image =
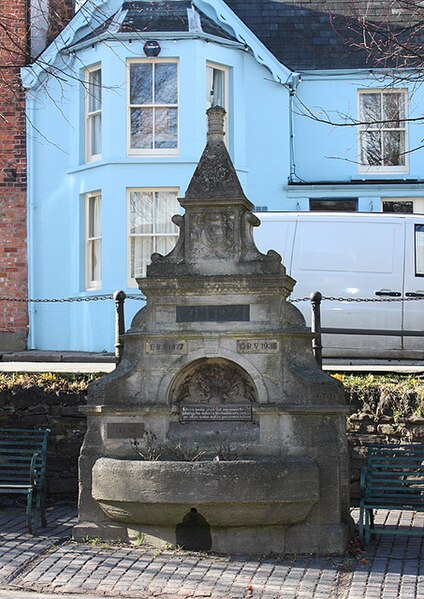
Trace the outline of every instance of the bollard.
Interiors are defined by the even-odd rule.
[[[116,312],[115,342],[115,351],[116,361],[118,365],[121,360],[123,351],[123,344],[121,338],[125,331],[124,307],[124,303],[126,298],[126,293],[122,290],[118,291],[114,291],[113,298],[115,302]]]
[[[310,293],[310,298],[312,311],[311,316],[311,331],[314,335],[312,342],[312,350],[317,363],[320,368],[322,368],[322,350],[321,327],[321,317],[320,310],[322,298],[322,294],[317,291]]]

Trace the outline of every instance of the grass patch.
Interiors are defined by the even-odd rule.
[[[337,374],[330,375],[342,382],[344,386],[347,400],[352,406],[354,411],[369,414],[375,417],[386,416],[397,420],[414,416],[424,417],[424,374],[412,375],[390,374]],[[66,394],[85,394],[90,382],[103,376],[98,373],[91,374],[37,373],[0,373],[0,392],[12,397],[26,391],[32,391],[38,399],[42,394],[53,394],[57,395]]]
[[[7,392],[16,393],[20,390],[25,390],[37,388],[38,391],[49,393],[85,393],[90,382],[100,377],[102,374],[74,374],[54,373],[49,372],[45,373],[0,373],[0,392]]]
[[[384,416],[392,418],[396,421],[400,419],[415,416],[424,417],[424,374],[412,375],[388,374],[377,375],[373,374],[333,374],[332,376],[342,382],[344,386],[347,400],[353,407],[355,411],[372,415],[378,418]]]

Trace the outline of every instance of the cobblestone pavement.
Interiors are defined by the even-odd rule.
[[[396,536],[384,536],[371,543],[367,551],[354,557],[283,556],[278,558],[248,558],[241,556],[220,556],[174,551],[167,548],[155,550],[144,547],[110,546],[94,540],[86,544],[76,544],[70,540],[71,528],[76,519],[75,508],[64,504],[48,509],[48,528],[38,536],[32,537],[26,533],[23,508],[10,507],[0,508],[0,596],[4,596],[5,591],[23,590],[75,597],[82,594],[112,598],[121,597],[144,599],[155,597],[167,599],[188,598],[239,599],[411,599],[424,598],[424,537]],[[377,522],[385,521],[392,526],[424,527],[424,514],[379,511]]]

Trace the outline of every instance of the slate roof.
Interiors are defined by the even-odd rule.
[[[424,35],[420,28],[413,27],[417,20],[410,2],[391,0],[224,0],[227,4],[277,58],[281,62],[293,70],[312,69],[367,68],[382,66],[396,66],[396,61],[390,61],[384,64],[371,57],[368,53],[356,46],[362,42],[359,20],[363,15],[380,31],[383,38],[388,30],[402,32],[410,44],[410,35],[416,35],[416,43],[424,45]],[[412,60],[408,66],[418,66]],[[401,66],[406,66],[400,58]],[[421,15],[424,19],[424,8]]]
[[[190,21],[187,9],[192,9],[192,2],[188,0],[179,0],[147,2],[133,1],[123,2],[121,9],[98,27],[83,38],[77,41],[81,43],[94,38],[101,34],[110,32],[111,36],[120,33],[140,32],[144,33],[153,32],[200,32],[229,40],[236,41],[233,37],[202,12],[196,8],[199,20]]]
[[[420,7],[419,3],[411,0],[223,0],[284,66],[296,71],[320,69],[345,69],[404,66],[423,67],[421,58],[407,60],[401,55],[395,60],[381,61],[381,51],[376,58],[360,47],[363,40],[361,20],[364,15],[374,28],[378,39],[385,39],[390,32],[401,32],[409,46],[411,42],[411,36],[415,36],[414,42],[420,45],[421,55],[424,54],[424,2],[422,10],[422,22],[417,24],[417,16],[411,6]],[[156,0],[151,2],[133,0],[124,2],[118,12],[76,43],[90,40],[103,33],[115,34],[137,32],[143,33],[156,32],[201,32],[228,40],[236,41],[234,37],[196,7],[193,12],[191,0]]]

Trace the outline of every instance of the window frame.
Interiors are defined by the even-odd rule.
[[[389,197],[383,196],[385,197],[381,197],[380,206],[381,204],[381,212],[383,212],[383,202],[394,202],[398,203],[403,202],[412,202],[413,210],[412,214],[424,214],[424,197],[413,197],[405,196],[397,197],[399,196],[393,197]],[[403,214],[398,212],[391,212],[387,211],[387,213],[396,214]],[[406,212],[402,213],[405,214]]]
[[[417,234],[419,233],[423,233],[424,235],[424,222],[423,224],[419,223],[415,223],[414,230],[414,247],[415,269],[415,274],[414,272],[415,277],[424,277],[424,269],[422,272],[418,272],[418,261],[417,256],[418,242],[417,244],[418,239]]]
[[[179,154],[180,150],[180,87],[179,58],[136,58],[127,60],[126,71],[126,107],[127,147],[127,156],[174,156]],[[149,148],[143,149],[131,148],[131,109],[144,106],[151,107],[175,107],[177,110],[177,144],[176,148]],[[172,63],[177,65],[177,104],[130,104],[131,64],[149,64]]]
[[[100,62],[98,64],[85,68],[85,150],[86,162],[91,162],[100,160],[102,157],[102,105],[103,101],[102,86],[102,68]],[[100,71],[101,82],[100,85],[100,109],[95,111],[90,111],[90,77],[95,71]],[[92,148],[91,137],[93,117],[98,116],[100,115],[100,145],[101,149],[100,153],[94,154],[92,152]]]
[[[229,79],[230,67],[210,61],[206,61],[206,67],[205,71],[206,79],[206,86],[207,84],[207,69],[210,68],[223,72],[224,76],[224,99],[225,105],[223,108],[225,109],[226,113],[224,121],[224,133],[225,131],[224,141],[228,147],[229,139]],[[206,101],[206,110],[209,108]],[[213,104],[210,105],[213,106]]]
[[[150,192],[154,193],[159,192],[175,192],[177,201],[180,191],[178,187],[128,187],[126,190],[126,199],[127,209],[126,213],[127,229],[127,283],[128,287],[137,287],[137,282],[136,278],[132,277],[131,268],[131,239],[134,237],[176,237],[176,242],[178,241],[179,231],[177,230],[175,234],[165,233],[156,234],[155,232],[147,234],[131,234],[130,228],[131,224],[130,218],[131,214],[131,192]]]
[[[408,116],[408,89],[404,88],[385,89],[379,88],[362,88],[357,90],[357,114],[358,118],[357,133],[358,167],[358,173],[365,174],[388,174],[405,173],[409,172],[409,158],[408,147],[409,147],[407,122]],[[361,124],[361,96],[365,94],[377,94],[382,97],[386,94],[394,94],[392,93],[402,94],[404,99],[404,127],[383,127],[383,124],[379,130],[377,125],[375,130],[382,131],[399,131],[404,132],[404,147],[401,153],[404,157],[405,161],[405,165],[388,165],[374,166],[361,163],[362,133],[367,130],[367,125]]]
[[[358,197],[350,197],[309,197],[309,207],[308,205],[309,212],[342,212],[348,214],[354,213],[358,212],[358,208],[359,204]],[[340,208],[341,203],[349,203],[354,206],[354,210]],[[324,204],[328,203],[330,207],[319,209],[321,208],[312,207],[318,203],[319,202]],[[338,204],[336,203],[340,203],[338,207],[334,207]]]
[[[100,190],[85,193],[85,274],[86,290],[94,290],[102,288],[102,195]],[[100,206],[99,235],[90,236],[90,200],[94,198],[99,200]],[[92,253],[90,249],[96,241],[100,241],[100,245],[98,258],[100,264],[99,269],[100,275],[100,279],[91,279],[92,265],[92,261],[91,259]]]

